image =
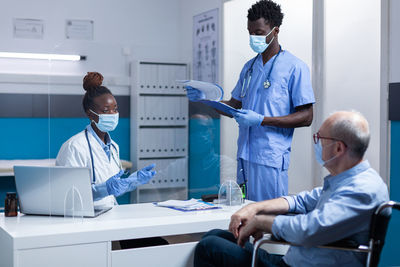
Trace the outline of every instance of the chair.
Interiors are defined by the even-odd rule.
[[[369,243],[367,244],[357,244],[355,241],[346,239],[318,247],[323,248],[347,250],[349,251],[367,253],[367,259],[366,266],[369,267],[373,266],[374,267],[378,266],[381,251],[384,245],[387,229],[391,216],[391,212],[382,212],[388,208],[392,208],[400,210],[400,202],[389,201],[381,204],[375,210],[371,219]],[[292,245],[284,240],[278,240],[271,236],[265,236],[256,242],[255,241],[252,259],[252,267],[256,267],[257,265],[256,258],[257,260],[258,250],[263,243]]]

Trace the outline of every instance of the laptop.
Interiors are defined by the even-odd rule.
[[[111,209],[113,207],[103,207],[98,209],[94,207],[91,184],[90,168],[53,166],[49,167],[29,166],[14,166],[14,170],[17,194],[19,199],[20,209],[21,213],[35,215],[49,215],[75,217],[95,217]]]

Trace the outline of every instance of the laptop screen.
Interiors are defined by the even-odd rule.
[[[25,214],[68,216],[77,216],[94,217],[94,210],[90,177],[90,168],[65,167],[55,166],[49,167],[27,166],[14,166],[15,177],[17,193],[19,198],[20,208],[21,212]]]

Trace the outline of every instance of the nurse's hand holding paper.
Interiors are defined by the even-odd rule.
[[[194,80],[177,80],[178,83],[182,84],[185,88],[187,92],[187,96],[190,101],[210,100],[211,101],[221,101],[223,97],[223,90],[219,85],[212,83]]]
[[[204,100],[205,99],[205,95],[202,91],[197,89],[190,86],[186,86],[187,96],[189,100],[190,101],[195,102],[200,100]]]

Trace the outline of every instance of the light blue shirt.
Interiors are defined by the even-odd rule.
[[[282,50],[274,62],[276,56],[272,57],[264,66],[261,55],[255,60],[249,86],[247,90],[247,83],[249,79],[247,74],[252,62],[254,58],[246,63],[241,72],[239,79],[232,93],[232,97],[237,100],[242,102],[242,108],[251,110],[268,117],[285,116],[295,112],[295,107],[313,103],[315,102],[313,91],[311,84],[310,73],[306,64],[286,50]],[[259,164],[277,168],[283,167],[287,169],[289,165],[289,156],[292,138],[294,129],[269,126],[254,126],[249,128],[245,127],[239,127],[238,150],[237,157]],[[274,61],[273,68],[270,74],[269,80],[272,85],[268,88],[264,88],[264,84]],[[244,89],[246,93],[242,99],[241,95],[243,82],[245,84]]]
[[[100,139],[91,126],[91,124],[90,123],[87,127],[88,132],[92,134],[97,141],[101,146],[105,152],[108,157],[109,161],[111,156],[111,150],[110,152],[111,146],[111,138],[109,134],[110,133],[106,133],[105,135],[105,139],[106,143],[105,143]]]
[[[289,211],[300,215],[290,216],[281,215],[276,217],[272,226],[272,232],[274,236],[295,244],[300,244],[304,246],[291,246],[284,258],[285,262],[291,266],[365,266],[366,254],[337,250],[317,248],[315,246],[326,244],[346,238],[354,240],[362,244],[368,244],[369,229],[371,217],[375,208],[381,203],[389,200],[387,187],[377,172],[371,168],[368,161],[364,161],[350,169],[335,176],[328,175],[324,179],[324,185],[309,192],[302,192],[295,196],[286,196],[289,206]]]

